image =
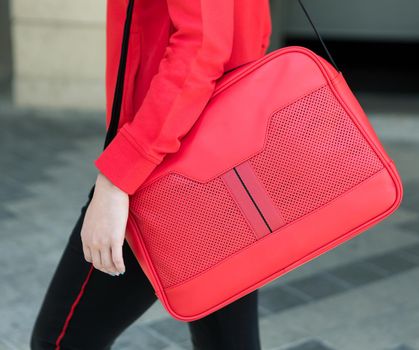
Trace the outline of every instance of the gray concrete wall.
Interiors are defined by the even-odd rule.
[[[12,0],[11,5],[13,51],[14,63],[13,99],[17,105],[33,106],[62,107],[89,109],[104,108],[105,98],[104,81],[105,59],[105,28],[106,0],[39,0],[35,1],[19,0]]]

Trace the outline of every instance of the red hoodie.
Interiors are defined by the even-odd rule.
[[[266,53],[270,41],[271,23],[269,0],[137,0],[134,6],[119,127],[117,135],[93,163],[113,183],[128,194],[133,194],[168,153],[176,152],[180,146],[182,138],[192,127],[212,95],[216,81],[226,71],[262,56]],[[120,54],[126,10],[128,0],[107,0],[106,55],[106,128],[109,124]]]

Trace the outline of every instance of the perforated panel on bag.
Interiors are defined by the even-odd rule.
[[[327,85],[280,110],[273,114],[267,129],[266,149],[248,160],[281,214],[285,223],[289,223],[326,204],[382,169],[383,165]],[[164,288],[181,283],[212,267],[231,255],[256,241],[254,234],[220,177],[204,184],[189,179],[181,175],[170,173],[145,188],[131,198],[130,207],[137,215],[142,237]]]
[[[130,206],[139,216],[138,221],[144,242],[156,268],[163,286],[168,287],[181,282],[213,266],[230,255],[257,240],[221,179],[217,178],[205,184],[194,181],[177,174],[169,174],[142,190],[141,194],[132,197]]]
[[[383,165],[333,94],[329,87],[323,87],[274,114],[268,127],[266,150],[249,160],[274,202],[279,208],[285,221],[290,222],[325,204],[369,177],[381,169]]]

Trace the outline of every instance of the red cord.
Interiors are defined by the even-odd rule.
[[[83,284],[77,297],[72,305],[69,313],[64,324],[63,328],[56,341],[56,346],[55,350],[60,350],[60,343],[64,336],[68,327],[70,321],[73,315],[75,309],[81,298],[83,294],[88,281],[92,273],[94,268],[93,263]]]

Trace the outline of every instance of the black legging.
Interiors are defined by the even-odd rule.
[[[92,264],[86,261],[83,254],[80,233],[87,204],[81,208],[81,213],[73,230],[48,288],[31,334],[31,350],[62,349],[82,350],[109,349],[119,335],[136,320],[155,302],[157,298],[151,285],[125,240],[123,250],[126,274],[114,277],[94,268]],[[257,304],[257,290],[203,318],[187,323],[191,333],[191,341],[195,350],[207,349],[216,350],[257,350],[261,349],[260,343]]]

